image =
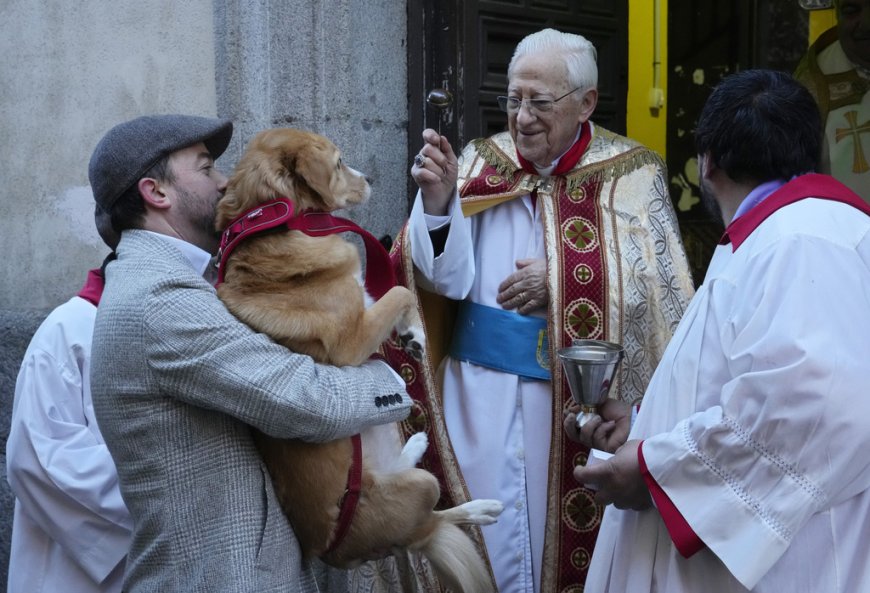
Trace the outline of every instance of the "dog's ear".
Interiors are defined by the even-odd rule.
[[[258,187],[260,201],[268,201],[278,197],[287,197],[296,202],[294,191],[295,172],[298,154],[295,150],[279,150],[274,152],[262,152],[262,158],[258,159],[257,166],[257,175],[260,180]]]
[[[254,207],[258,204],[270,201],[279,196],[284,196],[293,200],[293,174],[299,142],[292,129],[275,129],[261,132],[251,141],[236,167],[228,183],[226,194],[219,204],[219,215],[223,212],[228,212],[229,218],[227,222],[243,212]]]
[[[299,157],[304,150],[307,134],[299,130],[288,128],[277,128],[261,133],[255,145],[256,149],[252,155],[255,169],[249,180],[256,185],[256,190],[251,186],[251,191],[258,191],[258,201],[268,201],[278,197],[287,197],[296,202],[295,196],[293,195],[295,174]]]
[[[298,202],[300,208],[314,208],[330,211],[335,209],[332,188],[333,177],[340,170],[341,164],[339,150],[325,139],[318,139],[297,155],[295,170],[294,188]]]

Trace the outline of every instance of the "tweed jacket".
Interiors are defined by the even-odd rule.
[[[251,439],[250,425],[273,436],[325,441],[354,434],[366,426],[397,421],[407,416],[410,397],[402,397],[399,405],[384,405],[379,397],[404,391],[400,381],[383,363],[368,363],[360,367],[337,368],[315,364],[309,357],[295,354],[239,322],[218,299],[213,288],[194,269],[178,249],[158,236],[142,231],[124,231],[118,250],[118,260],[108,266],[106,288],[97,315],[93,345],[91,383],[96,414],[107,445],[117,464],[122,494],[134,521],[133,538],[126,569],[125,592],[307,592],[316,590],[312,569],[302,560],[298,543],[277,502],[268,473]]]

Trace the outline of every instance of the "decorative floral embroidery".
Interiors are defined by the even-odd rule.
[[[594,276],[594,272],[590,266],[586,264],[579,264],[574,268],[573,273],[575,280],[581,284],[587,284],[593,280]]]
[[[566,331],[573,339],[597,339],[601,335],[602,329],[602,313],[598,306],[592,301],[588,299],[582,298],[569,304],[566,317]]]
[[[572,551],[570,559],[573,566],[579,570],[587,570],[591,557],[589,551],[585,548],[577,548]]]
[[[568,527],[575,531],[582,532],[588,531],[596,527],[600,521],[600,517],[603,508],[596,504],[590,491],[581,488],[577,488],[568,492],[563,499],[562,506],[562,514],[563,520]]]
[[[429,420],[425,409],[415,400],[411,407],[410,414],[402,423],[402,428],[405,435],[410,435],[429,430]]]
[[[588,252],[596,248],[598,244],[597,231],[592,223],[587,219],[580,217],[573,217],[568,219],[563,223],[562,230],[564,239],[569,246],[575,250],[582,253]]]
[[[585,188],[581,187],[576,187],[567,192],[568,199],[573,202],[578,203],[583,201],[586,197],[586,193]]]
[[[416,370],[412,365],[408,364],[402,364],[400,367],[398,372],[407,385],[413,383],[416,379]]]

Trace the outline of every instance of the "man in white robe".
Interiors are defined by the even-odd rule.
[[[78,294],[52,311],[36,331],[24,356],[17,380],[7,447],[7,476],[15,499],[8,579],[8,593],[53,593],[61,591],[80,593],[112,593],[121,591],[124,563],[130,543],[132,523],[120,493],[117,470],[97,424],[90,392],[90,353],[96,310],[104,284],[103,270],[90,270],[84,287]],[[118,241],[106,214],[97,209],[97,229],[108,246],[114,249]]]
[[[596,593],[788,591],[842,593],[870,591],[870,464],[865,453],[870,443],[870,359],[867,352],[870,318],[870,207],[833,177],[811,173],[818,161],[822,122],[811,96],[797,81],[782,73],[751,69],[727,78],[713,92],[700,117],[696,132],[703,192],[716,200],[727,227],[702,286],[692,301],[652,379],[628,440],[610,460],[574,470],[578,481],[598,487],[598,501],[615,505],[607,508],[585,588]],[[599,410],[607,422],[596,419],[580,430],[581,439],[606,449],[608,438],[626,429],[631,414],[618,402],[610,402]]]

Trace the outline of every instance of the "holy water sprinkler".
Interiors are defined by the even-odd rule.
[[[574,340],[572,346],[560,349],[558,353],[574,400],[581,408],[577,415],[577,426],[580,427],[596,415],[596,407],[606,399],[624,353],[623,348],[618,344],[597,340]]]
[[[440,88],[436,88],[429,92],[426,100],[427,104],[431,105],[437,108],[439,113],[438,122],[438,134],[441,135],[441,121],[443,118],[444,111],[452,105],[453,99],[452,93],[446,89]]]

